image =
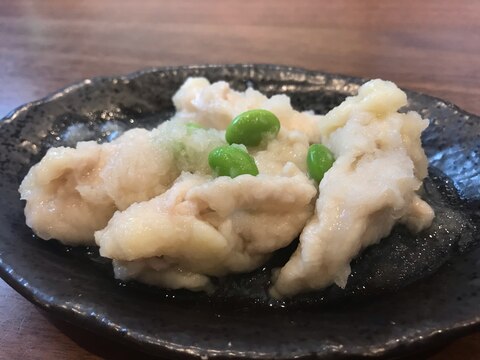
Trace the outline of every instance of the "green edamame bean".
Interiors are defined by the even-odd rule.
[[[226,141],[230,144],[243,144],[247,146],[258,146],[264,138],[270,137],[275,138],[280,129],[280,122],[276,115],[269,111],[261,109],[257,109],[244,112],[235,117],[226,130]]]
[[[255,176],[259,174],[258,169],[253,158],[245,151],[235,146],[228,145],[224,146],[221,146],[214,149],[209,153],[208,159],[208,163],[215,175],[220,176],[229,176],[233,178],[243,174],[249,174]]]
[[[325,173],[330,169],[333,164],[335,160],[333,154],[328,148],[323,145],[319,144],[314,144],[309,147],[307,155],[307,165],[309,176],[316,181],[320,182],[324,176]]]

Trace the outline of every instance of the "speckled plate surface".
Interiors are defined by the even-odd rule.
[[[280,303],[270,301],[265,294],[271,268],[284,262],[295,245],[277,253],[265,267],[250,274],[229,277],[219,282],[218,291],[211,297],[186,291],[164,291],[133,283],[123,284],[113,279],[108,261],[99,257],[94,248],[66,248],[54,241],[47,242],[37,239],[26,225],[17,189],[21,180],[28,170],[49,148],[73,140],[68,137],[69,125],[80,124],[87,130],[85,137],[106,141],[114,130],[140,126],[151,128],[172,114],[171,96],[188,76],[204,76],[212,80],[226,80],[239,90],[251,86],[268,94],[285,93],[291,96],[294,107],[324,113],[355,92],[364,80],[349,77],[269,65],[231,65],[227,66],[200,66],[152,69],[125,76],[93,79],[68,87],[46,98],[18,108],[0,122],[0,275],[23,296],[50,313],[85,328],[135,346],[148,353],[167,357],[281,359],[302,358],[397,357],[430,347],[480,328],[479,280],[480,254],[478,229],[480,214],[480,118],[436,98],[409,91],[409,107],[432,120],[424,135],[424,146],[430,161],[430,176],[425,182],[425,197],[436,210],[437,216],[431,228],[415,237],[399,226],[378,245],[368,248],[352,265],[352,273],[345,291],[335,287]]]

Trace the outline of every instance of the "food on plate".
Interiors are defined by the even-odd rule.
[[[375,80],[362,86],[357,96],[351,97],[327,114],[321,122],[322,142],[334,153],[335,161],[320,183],[315,213],[308,222],[300,236],[300,244],[286,265],[275,274],[271,295],[278,297],[290,296],[305,291],[322,288],[334,283],[341,287],[345,287],[350,271],[350,262],[362,249],[379,241],[389,234],[395,222],[403,222],[415,232],[430,226],[433,218],[433,209],[416,195],[427,172],[427,159],[421,147],[420,134],[428,125],[428,121],[422,119],[416,112],[398,113],[398,109],[407,103],[406,95],[392,83]]]
[[[321,144],[314,144],[309,147],[307,155],[307,161],[308,173],[311,178],[318,182],[319,182],[323,179],[324,175],[332,166],[335,160],[334,156],[330,150],[325,146]]]
[[[209,154],[208,161],[213,173],[217,176],[229,176],[232,178],[244,174],[249,174],[255,176],[259,174],[258,169],[252,156],[251,156],[244,150],[239,147],[232,145],[228,146],[223,146],[213,149]]]
[[[226,129],[226,139],[229,144],[242,144],[246,146],[258,146],[263,141],[276,137],[280,129],[280,123],[277,117],[269,111],[260,109],[245,111],[233,119]]]
[[[196,291],[214,291],[213,277],[251,271],[265,263],[275,251],[288,245],[299,236],[299,246],[285,265],[273,273],[270,294],[277,298],[289,297],[299,293],[323,288],[334,283],[344,288],[350,271],[350,262],[362,249],[386,237],[396,223],[404,223],[415,233],[429,226],[434,216],[432,208],[419,197],[418,192],[427,173],[427,162],[419,136],[429,123],[414,112],[398,113],[399,108],[406,104],[406,94],[389,81],[373,80],[360,87],[358,95],[350,98],[324,116],[294,110],[287,95],[266,96],[251,88],[243,92],[235,91],[224,81],[212,83],[203,78],[188,78],[174,96],[175,115],[152,130],[131,129],[110,143],[80,142],[73,148],[51,148],[39,163],[32,167],[20,187],[21,198],[27,200],[25,211],[27,224],[43,239],[56,239],[68,245],[96,244],[102,256],[112,259],[115,277],[125,280],[134,279],[152,285],[175,289],[184,288]]]
[[[137,278],[147,283],[174,288],[186,287],[195,290],[210,290],[211,286],[208,276],[222,276],[229,273],[250,271],[263,264],[272,252],[289,244],[300,232],[313,211],[311,200],[316,196],[316,189],[302,172],[293,171],[285,176],[273,176],[261,173],[257,176],[243,175],[232,178],[225,176],[214,178],[184,172],[169,190],[151,200],[134,204],[124,211],[115,213],[106,228],[94,234],[102,256],[114,259],[116,276],[124,279]],[[164,273],[175,274],[175,282]]]
[[[298,112],[292,107],[288,96],[283,94],[275,95],[269,98],[260,92],[250,88],[243,92],[236,91],[230,87],[228,83],[221,81],[211,84],[206,78],[188,78],[172,99],[177,112],[172,119],[199,124],[205,127],[225,130],[238,115],[249,110],[267,110],[275,115],[280,122],[281,128],[288,131],[299,131],[306,135],[311,142],[316,141],[319,137],[318,121],[322,118],[311,111]]]
[[[152,139],[152,134],[143,129],[132,129],[110,143],[98,144],[94,141],[79,142],[76,148],[59,147],[50,149],[41,161],[32,167],[20,186],[21,199],[27,200],[25,210],[26,222],[40,237],[47,240],[53,238],[70,245],[85,245],[94,244],[94,231],[104,228],[115,211],[125,209],[134,202],[146,200],[166,190],[178,175],[172,155],[157,148]]]

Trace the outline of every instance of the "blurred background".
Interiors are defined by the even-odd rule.
[[[132,1],[128,0],[80,1],[50,0],[2,0],[0,7],[0,74],[2,82],[0,89],[0,116],[22,103],[41,97],[62,86],[87,77],[125,73],[150,66],[215,63],[266,63],[283,64],[365,77],[379,77],[395,81],[404,87],[419,90],[451,100],[467,110],[479,113],[480,77],[480,8],[477,1],[426,0],[378,1],[256,0],[154,0]]]
[[[425,0],[382,1],[378,0],[351,1],[283,0],[141,0],[76,0],[0,0],[0,118],[23,103],[42,97],[59,88],[85,78],[103,75],[122,74],[148,67],[185,64],[260,63],[281,64],[369,78],[378,77],[394,81],[402,87],[425,92],[448,100],[473,113],[480,114],[480,1]],[[58,322],[52,322],[0,280],[0,359],[124,359],[133,357],[132,353]],[[457,359],[480,359],[480,334],[459,340],[431,358],[436,360]]]

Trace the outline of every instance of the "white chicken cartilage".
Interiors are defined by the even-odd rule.
[[[108,161],[100,172],[107,193],[113,200],[118,210],[124,210],[133,203],[147,200],[164,192],[178,176],[180,172],[177,168],[172,153],[157,147],[152,132],[144,129],[131,129],[109,144],[114,145],[114,150]]]
[[[305,112],[299,112],[292,108],[290,98],[285,95],[275,95],[269,98],[255,89],[249,88],[242,92],[233,90],[228,83],[221,81],[211,84],[206,78],[188,78],[173,97],[173,101],[177,111],[173,119],[185,122],[196,122],[205,126],[222,130],[226,129],[234,117],[245,111],[255,109],[263,109],[271,111],[279,118],[282,128],[288,130],[298,130],[307,135],[310,141],[318,143],[319,137],[318,123],[320,116],[309,111]]]
[[[376,79],[367,82],[360,87],[357,95],[347,97],[341,104],[330,111],[320,120],[319,125],[321,134],[324,140],[336,129],[343,127],[350,118],[353,113],[364,112],[369,113],[376,117],[381,118],[388,114],[394,113],[403,106],[407,105],[407,97],[405,93],[396,86],[393,82]]]
[[[164,192],[180,173],[183,168],[205,172],[209,171],[207,157],[210,150],[216,146],[225,144],[223,132],[212,129],[200,129],[190,133],[185,124],[167,121],[152,131],[141,129],[131,129],[110,143],[98,144],[94,142],[79,142],[76,148],[51,148],[40,162],[31,168],[20,187],[21,197],[27,201],[25,212],[27,223],[42,239],[55,238],[68,245],[94,244],[94,231],[104,228],[116,209],[123,210],[133,203],[147,200]],[[189,158],[179,159],[175,148],[182,150]]]
[[[183,259],[187,253],[193,261],[200,259],[197,270],[208,273],[215,261],[223,262],[223,257],[228,253],[230,246],[222,236],[211,226],[197,219],[198,212],[194,206],[190,207],[183,206],[185,193],[191,187],[205,182],[209,179],[203,176],[184,173],[177,180],[171,188],[164,193],[150,200],[134,204],[122,212],[116,212],[105,228],[95,233],[96,244],[100,246],[100,255],[113,259],[130,261],[142,258],[148,258],[162,256],[167,256],[172,259]],[[215,260],[209,259],[211,255]],[[179,205],[181,210],[177,211]]]
[[[150,132],[143,129],[132,129],[110,143],[82,142],[78,143],[76,148],[51,148],[40,162],[32,167],[19,188],[21,198],[27,200],[25,211],[27,225],[31,227],[44,240],[55,238],[68,245],[94,244],[94,232],[104,227],[116,209],[124,209],[134,202],[148,199],[164,191],[179,173],[174,165],[172,156],[165,152],[159,153],[150,138]]]
[[[243,254],[231,253],[234,246],[231,239],[226,238],[212,225],[198,217],[198,210],[194,203],[186,201],[184,197],[189,188],[196,186],[209,180],[209,177],[187,173],[183,173],[168,191],[148,201],[134,204],[122,212],[116,212],[105,228],[95,233],[96,242],[100,247],[100,255],[113,259],[130,261],[162,256],[166,256],[180,267],[192,272],[216,276],[224,275],[227,271],[226,260],[228,256],[232,256],[238,261],[243,262]]]
[[[433,218],[433,210],[415,194],[427,172],[427,161],[420,142],[420,135],[429,123],[415,113],[400,114],[395,111],[405,103],[406,95],[392,83],[374,80],[361,87],[357,96],[348,98],[346,102],[326,115],[321,127],[325,144],[336,155],[336,161],[320,183],[315,213],[301,233],[299,246],[285,266],[275,273],[271,295],[279,298],[310,290],[320,289],[334,283],[341,287],[345,287],[350,271],[350,261],[364,248],[379,241],[390,233],[393,226],[398,222],[408,223],[411,229],[419,231],[429,226]]]
[[[115,210],[114,202],[106,195],[99,178],[98,164],[105,162],[110,152],[110,147],[103,148],[95,142],[85,142],[79,144],[79,152],[75,149],[62,147],[50,149],[38,165],[33,166],[22,182],[19,189],[21,199],[26,200],[25,213],[27,225],[33,229],[38,236],[46,240],[54,238],[60,239],[68,244],[91,244],[93,232],[103,227]]]
[[[124,211],[115,213],[105,229],[96,232],[95,236],[102,256],[122,261],[133,261],[165,256],[178,268],[198,275],[219,276],[234,272],[246,272],[254,269],[264,262],[272,252],[287,245],[297,236],[312,213],[314,208],[310,204],[316,193],[316,189],[304,174],[291,177],[260,175],[255,177],[250,175],[242,175],[235,178],[221,177],[215,179],[205,176],[183,173],[168,191],[148,201],[134,204]],[[221,205],[226,198],[230,200],[228,206]],[[278,226],[273,227],[269,225],[274,220]],[[149,274],[153,274],[153,267],[148,267]]]

